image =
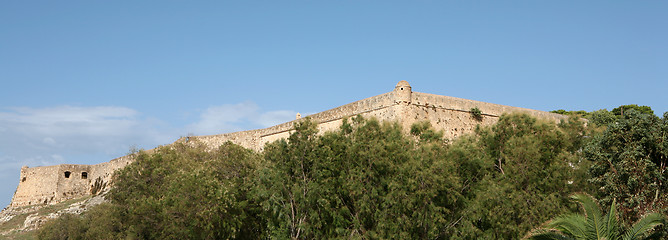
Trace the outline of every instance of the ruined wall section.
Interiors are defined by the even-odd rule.
[[[91,171],[89,174],[89,179],[91,180],[91,184],[99,178],[104,183],[108,185],[111,182],[113,174],[115,171],[125,167],[134,161],[134,155],[127,155],[110,161],[94,165],[91,165]]]
[[[46,203],[54,200],[57,187],[57,179],[60,166],[49,166],[29,168],[25,166],[21,168],[20,175],[19,184],[10,204],[10,206],[25,206]]]
[[[24,166],[21,170],[19,184],[10,204],[10,206],[15,207],[42,204],[49,204],[61,202],[70,199],[86,196],[91,194],[91,189],[98,178],[101,184],[108,187],[112,176],[115,171],[126,166],[133,161],[133,156],[129,155],[103,163],[94,165],[70,164],[62,164],[53,166],[37,167],[29,168]]]
[[[91,165],[63,164],[59,165],[57,176],[57,187],[55,195],[55,199],[57,202],[78,197],[89,195],[89,188],[90,182],[89,175],[91,172]]]
[[[52,203],[80,196],[85,196],[88,185],[87,175],[90,171],[90,165],[62,164],[61,165],[29,168],[25,167],[21,168],[20,181],[11,203],[12,207]]]

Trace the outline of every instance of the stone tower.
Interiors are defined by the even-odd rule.
[[[403,104],[407,105],[411,103],[411,96],[412,92],[410,84],[406,81],[404,80],[400,80],[395,87],[394,91],[395,97],[395,103]]]

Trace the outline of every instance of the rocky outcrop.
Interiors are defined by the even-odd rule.
[[[6,235],[36,230],[49,220],[57,218],[64,214],[80,214],[86,211],[90,208],[106,201],[104,198],[105,193],[96,195],[72,200],[58,204],[44,204],[19,207],[6,207],[0,214],[0,226],[3,226],[4,231],[0,232],[0,236],[8,236]]]

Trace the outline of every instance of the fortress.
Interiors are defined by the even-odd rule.
[[[433,94],[414,92],[408,82],[400,81],[391,92],[364,99],[322,112],[307,116],[317,124],[321,133],[337,129],[344,119],[358,115],[366,117],[374,117],[382,121],[398,121],[406,131],[413,123],[427,120],[436,130],[443,130],[445,139],[453,139],[463,134],[472,132],[477,125],[493,125],[502,114],[517,112],[526,113],[540,119],[558,122],[568,118],[563,115],[523,108],[507,106]],[[64,164],[53,166],[35,167],[29,168],[24,166],[21,170],[19,184],[9,207],[15,207],[42,204],[52,204],[75,198],[93,194],[101,187],[107,186],[114,171],[125,166],[133,161],[132,155],[128,155],[104,163],[93,165],[84,165]],[[300,121],[299,113],[296,120],[267,128],[216,135],[185,137],[175,141],[188,144],[200,142],[211,148],[217,147],[228,141],[261,152],[265,144],[289,136],[295,122]]]

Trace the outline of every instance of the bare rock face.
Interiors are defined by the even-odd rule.
[[[106,192],[90,197],[84,197],[79,199],[75,199],[65,202],[57,204],[46,204],[22,207],[14,207],[10,206],[4,209],[0,214],[0,227],[6,225],[7,229],[3,232],[0,232],[0,236],[5,236],[12,233],[32,231],[38,229],[48,221],[59,217],[64,214],[81,214],[86,211],[91,207],[105,202],[104,196]]]

